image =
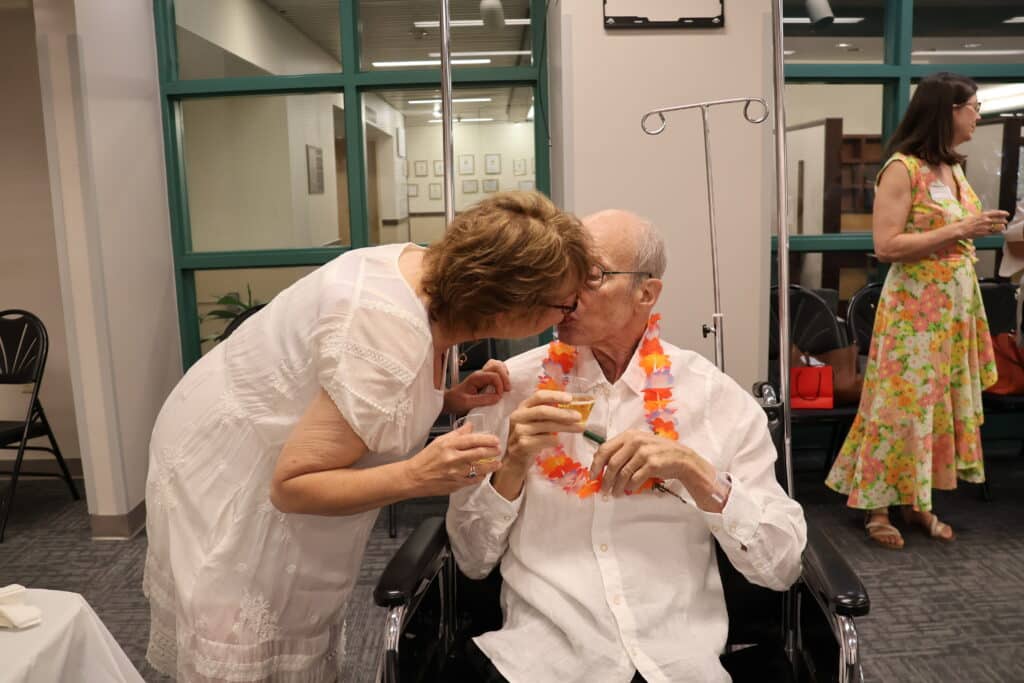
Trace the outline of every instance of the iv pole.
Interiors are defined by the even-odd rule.
[[[714,334],[714,360],[718,369],[724,372],[724,317],[721,310],[720,293],[719,266],[710,141],[709,108],[716,106],[744,102],[743,116],[751,124],[759,124],[768,118],[769,112],[765,101],[759,98],[732,98],[661,108],[649,111],[641,118],[641,127],[647,135],[660,135],[668,125],[664,113],[696,108],[700,108],[703,122],[706,176],[707,200],[710,232],[714,311],[712,318],[712,328],[703,323],[702,332],[705,338],[710,334]],[[750,106],[756,102],[763,108],[763,114],[756,116],[751,115]],[[648,128],[648,119],[653,116],[657,116],[661,123],[657,128]]]

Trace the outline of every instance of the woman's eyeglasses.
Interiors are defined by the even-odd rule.
[[[577,310],[579,302],[578,294],[571,305],[557,304],[544,304],[545,307],[553,308],[559,310],[566,316],[570,315]]]
[[[956,109],[958,108],[971,107],[975,112],[980,113],[982,106],[982,102],[976,102],[974,103],[968,102],[960,104],[955,104],[952,106]]]

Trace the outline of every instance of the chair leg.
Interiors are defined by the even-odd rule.
[[[65,481],[70,490],[72,496],[75,501],[80,500],[80,496],[64,459],[61,453],[52,430],[44,413],[41,403],[37,401],[37,409],[42,422],[46,430],[48,438],[51,444],[53,453],[62,472]]]
[[[9,517],[13,504],[13,500],[23,459],[25,451],[26,444],[23,439],[20,444],[13,468],[10,483],[6,495],[0,503],[2,507],[2,512],[0,512],[0,544],[4,539],[5,531]]]
[[[393,503],[387,506],[387,513],[388,531],[389,537],[393,539],[397,537],[397,505]]]

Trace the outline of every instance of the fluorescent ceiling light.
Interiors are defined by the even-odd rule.
[[[796,50],[784,50],[784,55],[786,56],[790,56],[796,54]]]
[[[1002,23],[1013,24],[1020,23],[1024,23],[1024,16],[1015,16],[1010,18],[1003,21]]]
[[[485,117],[475,117],[473,118],[460,118],[453,121],[455,123],[485,122],[491,122],[495,120],[493,118]],[[435,119],[430,121],[430,123],[441,123],[441,120]]]
[[[1024,85],[1017,84],[980,88],[977,94],[982,106],[982,112],[987,114],[1024,108]]]
[[[986,50],[964,49],[955,49],[951,50],[916,50],[912,51],[912,56],[1017,56],[1024,55],[1024,50],[1020,49]]]
[[[863,17],[835,17],[833,21],[834,24],[855,24],[863,22],[866,19]],[[788,24],[811,24],[811,19],[808,17],[783,17],[783,23]]]
[[[451,57],[495,57],[518,56],[527,56],[533,54],[528,50],[511,50],[507,51],[481,51],[455,52],[451,53]],[[439,52],[432,52],[427,55],[433,58],[441,57]]]
[[[482,19],[473,19],[469,20],[450,20],[450,26],[454,28],[459,27],[483,27],[484,23]],[[440,28],[440,22],[436,20],[432,21],[416,21],[412,24],[417,28],[425,29],[428,28]],[[504,22],[506,26],[527,26],[531,23],[529,18],[516,19],[506,18]]]
[[[372,62],[372,66],[376,68],[399,67],[439,66],[440,66],[440,60],[408,60],[406,61],[378,61]],[[451,59],[452,65],[491,64],[491,59]]]
[[[534,106],[532,103],[527,113],[526,119],[529,120],[533,120],[534,118]]]
[[[492,97],[468,97],[466,98],[456,98],[452,100],[454,103],[477,102],[492,102]],[[409,100],[407,104],[434,104],[441,105],[441,99],[436,99]]]

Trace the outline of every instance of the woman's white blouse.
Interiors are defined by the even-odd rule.
[[[727,614],[712,541],[716,538],[734,565],[754,583],[782,591],[798,578],[807,533],[802,510],[775,481],[775,455],[763,411],[743,389],[697,353],[680,350],[662,341],[675,375],[674,396],[680,441],[732,478],[732,489],[722,514],[702,512],[675,479],[665,484],[691,501],[687,504],[664,493],[650,492],[618,498],[601,493],[582,500],[543,476],[538,467],[532,465],[520,497],[508,502],[486,482],[453,493],[446,522],[458,566],[469,576],[481,578],[500,562],[502,577],[503,629],[477,637],[476,642],[511,683],[567,683],[593,681],[629,683],[636,670],[649,682],[729,681],[718,660],[727,638]],[[644,375],[635,356],[622,378],[609,385],[589,349],[580,347],[575,373],[591,383],[597,400],[587,428],[610,438],[629,429],[646,430],[642,393]],[[503,441],[507,439],[508,416],[522,400],[533,393],[546,347],[522,354],[508,362],[513,388],[498,405],[481,411]],[[595,446],[580,435],[565,435],[562,442],[569,455],[589,467]]]

